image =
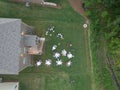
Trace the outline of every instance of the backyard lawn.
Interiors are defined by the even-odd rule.
[[[6,0],[1,0],[0,3],[0,17],[9,18],[20,18],[26,23],[30,25],[35,27],[35,31],[38,36],[42,36],[47,38],[46,39],[45,46],[43,55],[39,56],[34,56],[34,61],[38,60],[42,60],[42,66],[38,67],[34,66],[27,68],[21,72],[20,72],[19,76],[15,76],[15,80],[17,78],[20,82],[20,90],[93,90],[92,87],[93,84],[92,79],[91,62],[89,52],[88,37],[87,32],[83,27],[84,22],[85,24],[85,20],[79,14],[75,12],[69,4],[68,0],[59,0],[59,2],[62,7],[62,9],[58,9],[50,8],[39,6],[33,6],[29,8],[26,8],[24,4],[15,3],[9,2]],[[56,60],[53,56],[53,52],[51,49],[54,44],[58,44],[59,42],[61,43],[56,50],[57,52],[61,52],[61,50],[65,48],[68,51],[72,52],[74,56],[71,60],[73,64],[69,67],[66,66],[65,63],[68,59],[65,57],[61,57],[62,61],[63,61],[63,65],[57,67],[55,62]],[[46,36],[45,33],[47,29],[50,25],[54,25],[55,27],[55,32],[51,35],[53,36]],[[44,63],[46,59],[51,59],[52,61],[52,65],[47,67]],[[64,39],[62,40],[56,37],[57,33],[62,33],[64,37]],[[9,77],[5,76],[3,78],[14,79],[14,76]],[[68,47],[68,44],[72,44],[72,47]]]

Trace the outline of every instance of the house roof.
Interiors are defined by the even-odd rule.
[[[21,20],[19,19],[12,19],[0,18],[0,74],[18,74],[19,70],[19,63],[21,51],[20,42],[22,37],[21,36]]]
[[[27,46],[36,46],[36,44],[37,36],[35,35],[24,35],[24,45]]]

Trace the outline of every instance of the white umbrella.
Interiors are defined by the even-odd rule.
[[[62,65],[63,62],[61,60],[57,60],[56,63],[57,66]]]
[[[83,24],[83,27],[86,28],[87,28],[87,24]]]
[[[55,59],[56,58],[60,57],[60,53],[56,52],[54,55]]]
[[[61,56],[66,56],[67,52],[64,48],[61,53],[63,55]]]
[[[71,53],[70,51],[67,55],[68,59],[70,59],[74,57]]]
[[[53,62],[49,59],[45,61],[45,64],[48,66],[50,66],[52,63]]]
[[[38,60],[40,61],[37,61],[36,65],[39,66],[42,64],[42,61]]]
[[[56,49],[57,47],[57,45],[53,45],[52,50],[52,51]]]
[[[68,66],[71,66],[72,62],[70,61],[66,62],[67,67]]]

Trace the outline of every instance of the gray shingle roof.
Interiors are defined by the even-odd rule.
[[[21,49],[20,45],[21,37],[21,20],[19,19],[10,19],[0,18],[0,74],[18,74],[19,70],[19,64]]]
[[[35,35],[25,35],[24,38],[24,45],[27,46],[36,46],[36,44],[37,36]]]

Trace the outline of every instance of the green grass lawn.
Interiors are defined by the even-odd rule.
[[[45,47],[45,51],[43,55],[41,56],[34,56],[34,60],[36,60],[41,59],[44,63],[45,59],[51,58],[53,62],[52,66],[48,67],[43,64],[39,67],[30,67],[22,71],[18,77],[18,78],[20,82],[20,90],[93,90],[92,87],[91,68],[91,62],[89,58],[89,55],[88,44],[86,43],[88,40],[87,32],[82,28],[83,23],[85,22],[83,18],[77,13],[72,9],[67,0],[62,0],[60,1],[60,5],[62,5],[62,9],[58,10],[58,9],[44,7],[38,6],[33,6],[29,8],[27,8],[22,4],[8,2],[7,0],[1,0],[0,3],[0,17],[13,18],[20,18],[26,23],[30,25],[35,27],[36,34],[39,36],[44,36],[46,37]],[[64,48],[73,53],[75,57],[71,59],[73,63],[71,67],[66,67],[65,63],[68,59],[62,57],[63,62],[63,66],[56,66],[55,64],[55,60],[52,55],[54,54],[51,50],[51,48],[53,44],[58,44],[56,43],[61,42],[61,44],[57,49],[58,53],[59,52]],[[49,26],[51,24],[55,26],[55,31],[56,31],[52,37],[46,36],[45,36],[45,32]],[[64,36],[65,39],[63,40],[56,38],[56,33],[61,32]],[[67,45],[69,43],[73,44],[72,48],[68,48]],[[75,81],[73,83],[69,82],[71,81]]]

